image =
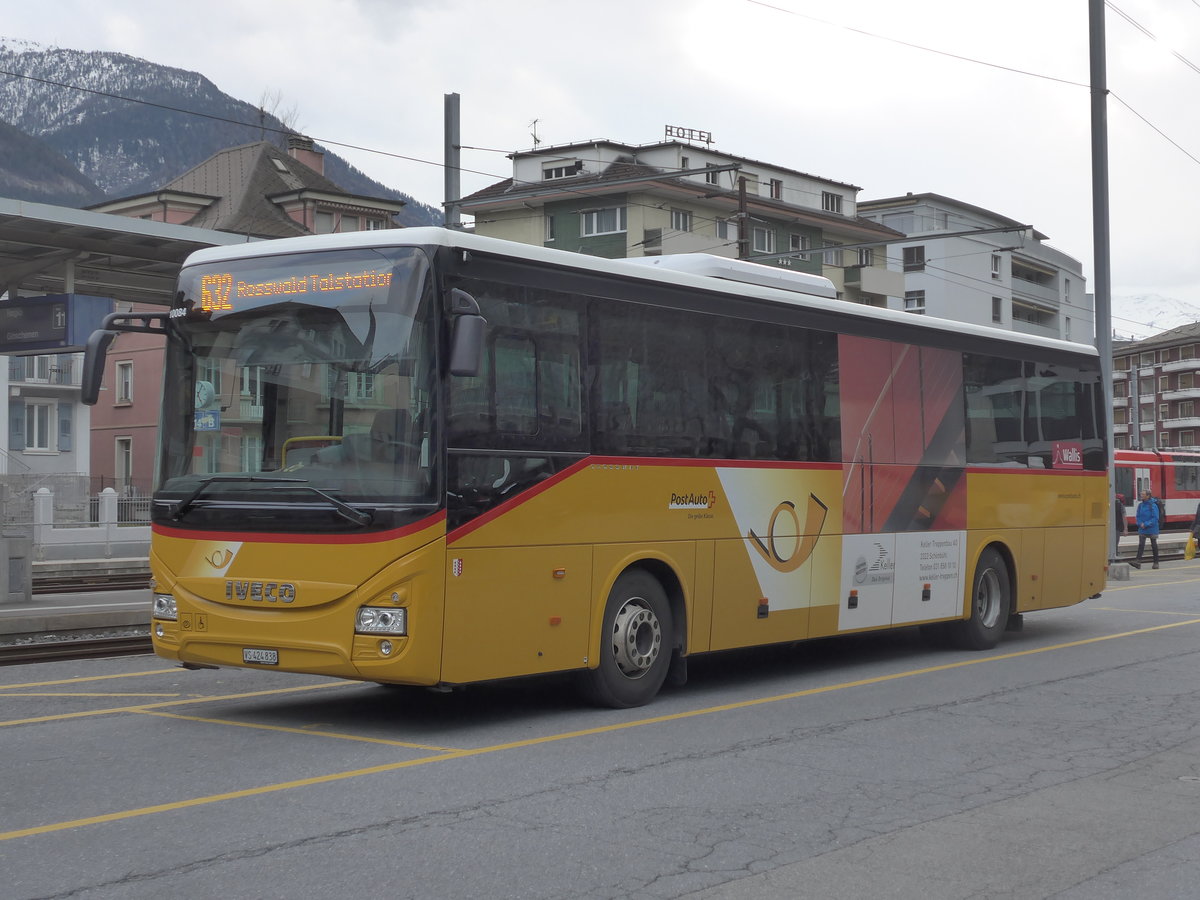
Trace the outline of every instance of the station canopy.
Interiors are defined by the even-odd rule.
[[[190,252],[207,247],[247,242],[247,236],[70,208],[0,198],[0,296],[21,297],[73,293],[167,306],[171,301],[180,267]]]

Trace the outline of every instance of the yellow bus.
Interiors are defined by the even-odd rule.
[[[1097,353],[1087,346],[838,301],[827,278],[707,255],[607,260],[431,227],[299,238],[202,250],[188,258],[170,311],[111,316],[88,346],[84,393],[94,403],[108,343],[123,330],[164,333],[165,377],[152,519],[153,639],[156,653],[190,667],[243,666],[442,689],[497,679],[574,670],[586,695],[603,706],[630,707],[651,701],[667,678],[682,684],[692,654],[916,625],[931,638],[969,648],[988,649],[1027,612],[1077,603],[1100,592],[1106,573],[1106,424]]]

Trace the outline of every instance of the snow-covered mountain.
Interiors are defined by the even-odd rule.
[[[0,37],[0,121],[26,137],[24,143],[11,133],[5,135],[20,152],[9,152],[9,142],[0,146],[0,185],[14,198],[69,203],[75,195],[80,206],[103,197],[118,197],[154,190],[223,149],[264,139],[282,143],[283,122],[252,104],[224,94],[203,74],[165,66],[119,53],[61,49]],[[325,152],[325,174],[349,193],[401,199],[408,204],[398,218],[405,226],[440,222],[441,211],[373,180],[334,153]],[[74,167],[83,175],[78,186],[47,180],[44,163],[48,158]]]
[[[1141,339],[1151,337],[1180,326],[1200,321],[1200,303],[1187,301],[1155,294],[1134,296],[1113,296],[1112,301],[1112,327],[1115,334],[1123,338]]]

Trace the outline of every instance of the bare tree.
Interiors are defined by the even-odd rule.
[[[261,139],[265,139],[267,116],[272,117],[279,121],[285,131],[298,134],[301,129],[298,120],[298,108],[295,104],[283,108],[283,97],[281,89],[264,89],[260,99],[259,107]]]

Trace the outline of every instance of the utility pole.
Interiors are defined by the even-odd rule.
[[[747,189],[746,184],[747,180],[745,176],[738,176],[738,258],[744,260],[749,259],[751,250],[749,218],[747,207]]]
[[[1107,96],[1105,44],[1105,0],[1088,0],[1091,98],[1092,191],[1093,213],[1094,279],[1096,345],[1099,354],[1103,394],[1108,423],[1106,466],[1109,477],[1109,560],[1117,560],[1118,540],[1115,518],[1115,493],[1113,431],[1111,423],[1113,410],[1109,208],[1106,100]],[[1131,386],[1130,406],[1135,409],[1138,400],[1136,373]]]
[[[461,178],[460,97],[456,92],[444,95],[444,216],[446,228],[461,228],[461,219],[459,201],[461,197]]]

